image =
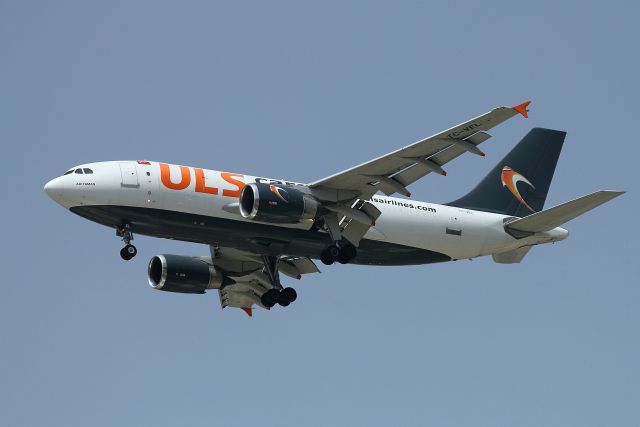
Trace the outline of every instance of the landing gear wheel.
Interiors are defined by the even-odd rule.
[[[121,249],[120,254],[123,260],[129,260],[136,256],[137,252],[137,251],[136,247],[130,244],[128,244],[123,248]]]
[[[339,258],[341,251],[340,247],[336,244],[333,244],[321,252],[320,259],[325,265],[330,265],[334,263]]]
[[[261,304],[267,308],[271,308],[279,302],[280,298],[280,292],[274,288],[272,288],[265,292],[261,297]]]
[[[356,257],[357,252],[356,247],[350,244],[347,244],[341,248],[340,253],[337,260],[342,264],[346,264],[347,263]]]
[[[326,249],[321,252],[320,257],[321,262],[326,265],[330,265],[334,263],[334,259],[332,258]]]
[[[116,228],[116,235],[123,238],[122,239],[125,244],[125,247],[121,249],[120,254],[123,259],[128,261],[137,255],[137,248],[129,243],[133,240],[133,235],[130,229],[130,224],[125,224],[121,227]]]
[[[297,298],[297,293],[294,288],[288,287],[287,287],[280,292],[279,300],[278,303],[283,306],[287,306],[291,303],[295,301]]]

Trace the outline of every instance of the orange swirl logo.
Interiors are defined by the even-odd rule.
[[[535,188],[528,179],[508,166],[504,166],[501,175],[501,179],[503,187],[506,187],[521,204],[533,212],[535,212],[525,201],[519,192],[517,186],[517,182],[524,182],[530,186],[534,189]]]
[[[282,191],[286,196],[287,191],[275,185],[271,184],[270,186],[270,190],[280,199],[284,202],[287,203],[289,203],[288,202],[282,194]]]

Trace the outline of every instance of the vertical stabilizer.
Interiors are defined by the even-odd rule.
[[[542,210],[544,205],[560,153],[566,136],[566,132],[541,128],[534,128],[515,146],[471,192],[459,199],[449,203],[448,205],[470,209],[523,217]]]

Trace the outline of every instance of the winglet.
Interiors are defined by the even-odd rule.
[[[252,308],[250,307],[241,307],[242,310],[250,317],[252,317]]]
[[[530,105],[531,101],[526,101],[522,103],[511,108],[514,110],[523,116],[523,117],[528,118],[528,114],[529,110],[526,108]]]

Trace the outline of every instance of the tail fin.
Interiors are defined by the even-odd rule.
[[[533,128],[473,190],[461,198],[446,205],[523,217],[542,210],[565,138],[567,132],[541,128]]]

